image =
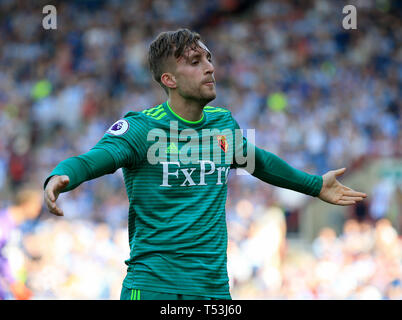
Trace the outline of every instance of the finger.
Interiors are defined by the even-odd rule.
[[[60,210],[56,211],[51,211],[51,213],[57,216],[64,216],[64,213]]]
[[[52,202],[56,201],[56,198],[54,193],[52,189],[48,189],[47,191],[46,189],[45,196],[45,200],[46,198],[49,199],[50,201],[54,201]]]
[[[367,194],[365,193],[355,191],[351,189],[350,190],[344,191],[343,194],[344,196],[359,197],[366,198],[367,196]]]
[[[51,200],[48,196],[45,196],[45,202],[47,207],[49,211],[50,212],[56,215],[60,216],[64,215],[62,210],[58,207],[57,208],[56,202]]]
[[[54,214],[58,216],[63,216],[64,214],[62,209],[58,207],[54,204],[49,211]]]
[[[47,207],[48,207],[49,211],[53,213],[54,212],[55,212],[57,207],[55,202],[53,201],[48,200],[50,199],[45,199]]]
[[[59,208],[54,204],[53,204],[48,207],[49,208],[49,212],[53,214],[58,216],[62,216],[64,215],[62,210]]]
[[[63,210],[57,207],[56,206],[56,210],[55,213],[54,211],[55,215],[60,216],[64,216]]]
[[[346,206],[347,205],[351,205],[355,204],[355,201],[345,200],[347,201],[343,200],[339,200],[337,203],[338,205],[342,205]]]
[[[363,197],[356,197],[342,196],[340,200],[349,201],[362,201],[363,199]]]
[[[65,187],[69,184],[69,177],[65,175],[61,176],[60,179],[58,179],[57,188],[57,189],[61,189]]]
[[[45,194],[44,199],[45,203],[47,206],[49,210],[50,210],[53,205],[55,205],[55,201],[53,197],[52,197],[50,192],[46,191]]]
[[[68,184],[70,179],[69,178],[67,175],[63,175],[62,177],[61,175],[61,182],[64,184]]]
[[[340,168],[342,169],[335,170],[335,176],[338,176],[343,174],[346,170],[346,168]]]

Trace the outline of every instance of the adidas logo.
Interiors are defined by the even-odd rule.
[[[170,143],[170,144],[166,150],[166,153],[179,153],[179,150],[175,143]]]

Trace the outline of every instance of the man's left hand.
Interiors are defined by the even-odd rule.
[[[318,198],[324,201],[332,204],[345,206],[348,205],[352,205],[359,201],[361,201],[368,196],[364,193],[355,191],[352,189],[341,184],[341,183],[335,179],[346,171],[346,167],[341,169],[328,171],[327,173],[323,175],[323,185]]]

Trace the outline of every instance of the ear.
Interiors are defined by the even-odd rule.
[[[175,77],[172,73],[163,73],[161,77],[161,81],[163,84],[164,85],[169,88],[174,89],[178,86],[177,85]]]

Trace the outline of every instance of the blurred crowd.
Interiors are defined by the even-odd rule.
[[[345,222],[343,230],[339,235],[330,227],[323,228],[311,244],[304,247],[292,246],[286,236],[286,224],[283,210],[278,207],[258,207],[253,213],[253,205],[247,200],[242,200],[236,205],[241,214],[229,220],[228,267],[232,299],[286,299],[309,300],[313,299],[384,300],[402,300],[402,239],[388,219],[381,219],[373,223],[349,219]],[[108,224],[79,219],[71,220],[46,218],[40,221],[33,232],[31,227],[13,229],[12,235],[3,250],[7,256],[11,272],[9,286],[0,287],[0,299],[119,299],[121,286],[126,270],[123,261],[129,257],[128,237],[127,228],[113,228]],[[0,274],[0,285],[7,280]]]
[[[400,12],[402,8],[398,1],[354,1],[358,14],[357,30],[344,30],[342,9],[347,3],[328,1],[228,1],[218,0],[203,2],[177,0],[131,1],[57,1],[57,30],[42,29],[42,7],[48,3],[42,1],[4,0],[0,2],[0,144],[0,210],[12,206],[17,191],[27,185],[40,190],[46,177],[57,164],[68,157],[87,152],[103,135],[109,126],[129,111],[138,111],[167,100],[163,90],[152,80],[147,64],[147,47],[159,32],[185,27],[198,31],[213,54],[218,97],[210,104],[229,108],[242,128],[256,128],[256,145],[279,156],[298,169],[317,175],[340,167],[357,168],[368,157],[400,156],[402,149],[401,116],[402,48]],[[228,223],[230,234],[228,255],[232,265],[233,296],[238,298],[259,297],[348,298],[377,297],[386,298],[400,295],[401,257],[389,257],[378,246],[376,235],[386,228],[401,252],[395,229],[385,223],[390,198],[399,185],[392,185],[384,191],[359,190],[373,195],[369,213],[376,224],[351,227],[345,223],[345,232],[337,237],[329,228],[317,238],[313,246],[313,254],[288,260],[283,257],[288,250],[284,241],[283,210],[276,189],[248,176],[236,176],[230,175],[227,209]],[[58,199],[65,213],[63,220],[53,218],[43,209],[35,223],[15,229],[5,251],[12,262],[12,273],[25,286],[9,291],[30,298],[118,298],[128,246],[126,235],[128,204],[121,169],[114,174],[88,182]],[[371,239],[365,248],[349,249],[349,243],[366,237]],[[272,219],[281,225],[277,230],[272,226]],[[378,270],[393,269],[383,276]],[[272,250],[262,256],[261,250]]]
[[[229,244],[228,263],[233,299],[275,299],[310,300],[314,299],[337,300],[402,300],[402,240],[388,219],[381,219],[373,223],[351,219],[346,220],[341,234],[337,235],[334,229],[327,227],[322,229],[312,243],[304,247],[290,245],[286,237],[286,226],[281,209],[273,207],[260,211],[257,218],[247,229],[241,222],[229,229],[231,233],[236,235]],[[244,241],[236,241],[239,232],[248,234]]]

